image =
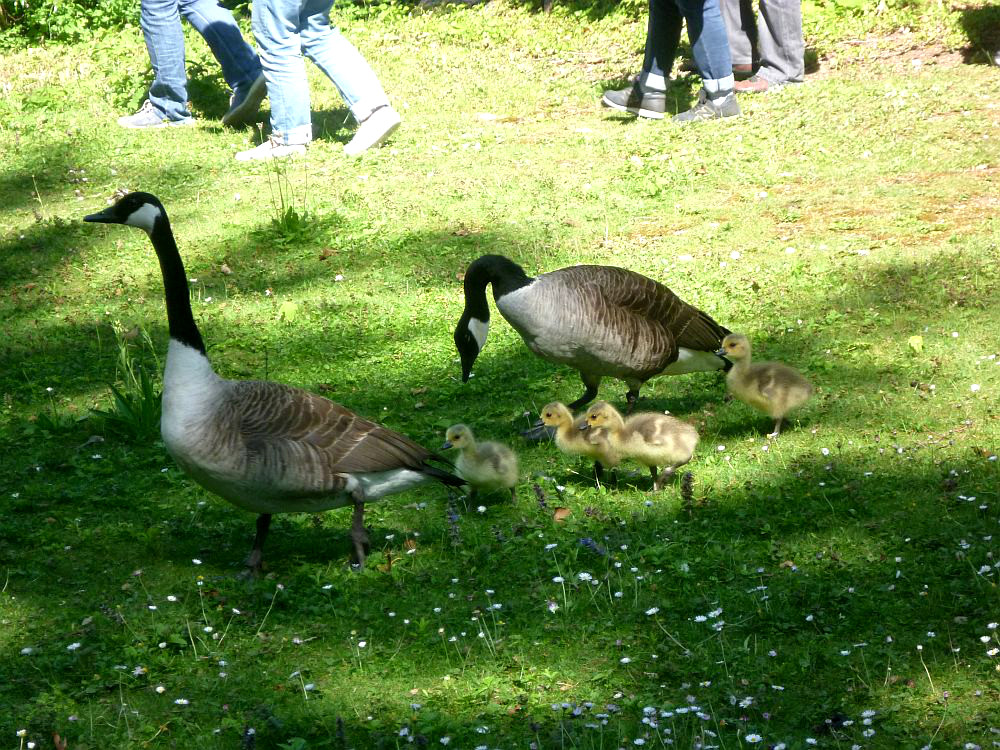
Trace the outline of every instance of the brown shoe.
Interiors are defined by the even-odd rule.
[[[743,81],[737,81],[734,85],[734,90],[738,93],[760,93],[765,92],[771,87],[767,80],[758,75],[754,75]]]

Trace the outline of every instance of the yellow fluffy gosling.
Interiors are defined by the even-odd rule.
[[[698,432],[692,425],[665,414],[652,412],[638,413],[625,418],[612,406],[606,402],[600,401],[592,405],[585,415],[591,431],[602,431],[612,450],[622,459],[631,459],[647,467],[652,475],[654,491],[658,491],[679,467],[690,461],[699,439]],[[663,467],[662,472],[656,467]]]
[[[734,333],[726,336],[718,353],[734,363],[726,377],[728,389],[735,397],[754,408],[767,414],[775,420],[773,431],[768,437],[775,437],[779,434],[785,414],[807,402],[813,392],[813,386],[797,370],[784,364],[776,362],[751,363],[751,344],[745,335]]]
[[[567,406],[560,402],[553,402],[546,405],[541,412],[541,418],[543,425],[556,428],[555,441],[560,451],[569,455],[581,455],[594,460],[595,473],[598,479],[603,478],[603,465],[612,467],[618,464],[618,458],[612,450],[604,431],[589,431],[584,415],[575,420]]]
[[[463,424],[457,424],[448,428],[443,449],[456,448],[460,451],[455,464],[458,475],[467,482],[471,489],[470,497],[474,497],[478,490],[488,491],[509,489],[512,501],[515,499],[515,486],[518,480],[518,460],[513,451],[505,445],[496,442],[482,441],[477,442],[471,429]]]

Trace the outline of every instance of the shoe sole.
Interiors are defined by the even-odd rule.
[[[161,129],[166,128],[191,126],[195,124],[195,120],[192,118],[180,121],[163,121],[156,123],[142,125],[128,124],[119,119],[118,124],[122,127],[128,129]]]
[[[388,128],[373,142],[362,149],[358,150],[348,148],[350,144],[345,145],[344,149],[344,153],[349,156],[357,156],[384,143],[399,127],[401,123],[401,118]]]
[[[618,111],[628,112],[647,119],[664,119],[664,113],[646,109],[639,107],[629,107],[621,105],[610,100],[606,96],[602,96],[602,105]]]
[[[247,152],[238,152],[235,157],[235,160],[243,163],[256,162],[262,162],[304,156],[307,149],[303,146],[301,150],[297,149],[285,152],[279,155],[275,155],[269,152],[267,156],[240,156]]]
[[[229,127],[236,127],[248,124],[249,119],[256,115],[264,98],[267,94],[266,82],[261,74],[252,85],[247,95],[239,105],[229,110],[222,118],[222,125]]]

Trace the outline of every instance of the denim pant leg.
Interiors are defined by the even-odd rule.
[[[804,43],[800,0],[760,0],[760,13],[758,21],[760,64],[758,74],[772,84],[780,84],[788,82],[802,82],[804,75]]]
[[[250,86],[261,73],[261,66],[257,55],[244,39],[240,30],[231,12],[218,4],[217,0],[179,0],[180,13],[203,37],[220,65],[225,79],[230,88],[234,91]]]
[[[301,32],[303,51],[334,84],[350,108],[358,123],[364,120],[376,109],[390,103],[375,73],[362,55],[341,33],[338,29],[330,24],[329,11],[332,4],[331,0],[305,0],[302,5]]]
[[[686,20],[689,38],[695,62],[703,79],[710,80],[726,79],[732,75],[732,64],[726,28],[719,6],[719,0],[675,0]]]
[[[674,62],[681,34],[683,19],[675,0],[649,0],[649,14],[643,66],[643,71],[668,78]]]
[[[297,0],[254,0],[252,8],[252,25],[265,78],[271,107],[271,140],[281,144],[305,144],[312,140],[311,114],[309,88],[301,46],[299,19],[301,3]]]
[[[184,40],[177,0],[141,0],[140,22],[154,75],[154,79],[149,89],[148,97],[156,112],[170,120],[179,120],[190,117],[187,100]]]
[[[751,65],[754,61],[754,51],[757,47],[757,31],[754,5],[753,0],[721,0],[720,7],[725,23],[733,64]]]

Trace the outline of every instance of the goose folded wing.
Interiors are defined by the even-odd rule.
[[[245,410],[241,423],[241,429],[247,446],[267,446],[269,450],[295,456],[298,460],[321,466],[324,473],[360,473],[385,471],[402,468],[419,469],[429,454],[421,445],[383,426],[361,417],[343,406],[306,391],[270,383],[241,383],[248,391],[254,386],[258,408]]]

